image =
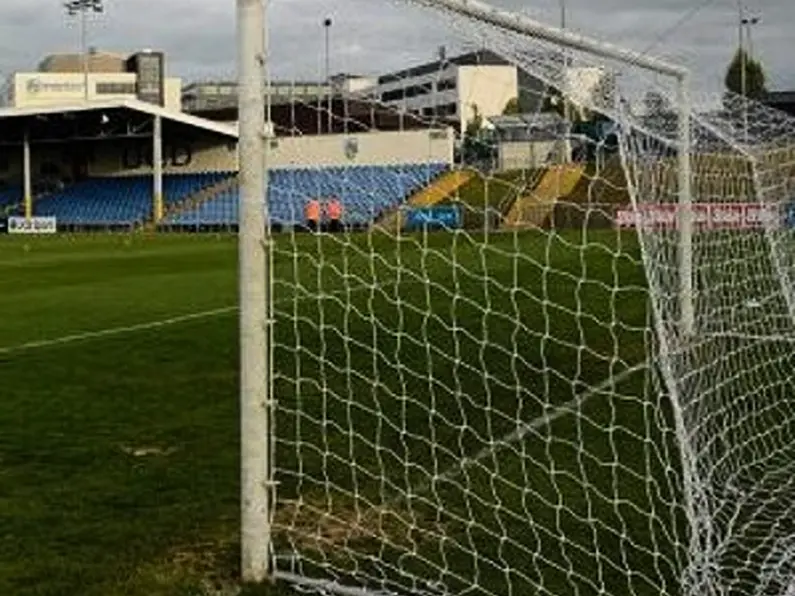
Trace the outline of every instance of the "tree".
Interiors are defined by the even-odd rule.
[[[484,119],[476,104],[472,104],[472,111],[473,115],[467,124],[462,142],[462,155],[464,163],[471,163],[491,159],[493,156],[494,148],[492,144],[483,134],[483,125]]]
[[[477,105],[473,103],[472,106],[472,111],[473,115],[467,124],[465,132],[465,136],[468,138],[479,138],[483,125],[483,118]]]
[[[727,69],[725,77],[725,85],[727,90],[739,95],[744,95],[751,99],[759,99],[765,96],[767,92],[766,85],[766,76],[760,61],[756,60],[749,56],[745,50],[738,49]],[[745,82],[743,86],[743,68],[745,71]]]
[[[503,115],[515,115],[521,113],[520,105],[518,97],[513,97],[507,102],[503,110]]]

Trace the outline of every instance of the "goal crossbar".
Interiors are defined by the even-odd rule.
[[[506,11],[477,0],[405,0],[409,3],[435,8],[442,8],[462,16],[478,20],[512,32],[527,35],[571,49],[583,51],[603,58],[641,67],[657,73],[683,80],[689,78],[689,69],[642,53],[593,39],[569,30],[549,26],[524,15]]]

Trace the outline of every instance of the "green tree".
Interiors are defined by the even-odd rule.
[[[503,110],[503,115],[515,115],[521,113],[520,105],[518,96],[513,98],[509,99],[505,106]]]
[[[468,138],[479,138],[483,125],[483,118],[478,106],[476,104],[472,104],[472,111],[473,115],[467,124],[465,132],[465,136]]]
[[[493,155],[494,148],[491,142],[483,133],[483,128],[484,120],[479,108],[476,104],[472,104],[472,110],[473,116],[467,123],[462,142],[462,155],[465,163],[470,163],[481,160],[490,159]]]
[[[738,49],[727,69],[725,77],[725,85],[727,90],[742,96],[744,91],[745,96],[751,99],[760,99],[767,93],[766,84],[766,76],[761,62],[749,56],[745,50]],[[745,83],[743,86],[743,69],[745,72]]]

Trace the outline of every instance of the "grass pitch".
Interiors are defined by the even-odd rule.
[[[479,595],[542,587],[561,595],[632,590],[637,595],[671,588],[677,572],[675,509],[664,411],[643,399],[646,306],[635,241],[604,230],[586,235],[493,235],[486,245],[465,235],[420,237],[278,238],[275,262],[279,497],[276,536],[280,567],[328,579],[331,570],[402,592],[461,593],[477,581]],[[235,593],[238,515],[236,248],[234,239],[221,236],[156,237],[88,236],[45,238],[5,238],[0,241],[0,365],[3,386],[0,413],[0,593],[19,595],[150,595]],[[412,575],[426,579],[411,588]],[[281,586],[267,593],[290,593]]]

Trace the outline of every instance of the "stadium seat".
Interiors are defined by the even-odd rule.
[[[385,212],[393,209],[419,189],[427,185],[447,169],[447,165],[440,163],[429,163],[395,166],[371,166],[277,169],[271,171],[268,183],[268,196],[271,220],[274,225],[289,226],[302,223],[305,202],[313,197],[337,196],[343,203],[344,222],[348,225],[368,224]],[[238,221],[239,190],[235,189],[222,192],[192,209],[176,213],[167,219],[167,224],[179,226],[213,226],[236,225]]]
[[[92,178],[70,186],[61,191],[46,196],[37,201],[34,206],[34,214],[44,216],[55,216],[60,223],[71,225],[109,226],[139,224],[152,218],[152,180],[151,176]],[[185,199],[194,193],[231,175],[229,172],[207,172],[198,174],[168,175],[163,177],[164,204],[166,208]]]
[[[23,199],[23,194],[21,188],[5,188],[0,191],[0,212],[6,212],[11,208],[21,203]]]

